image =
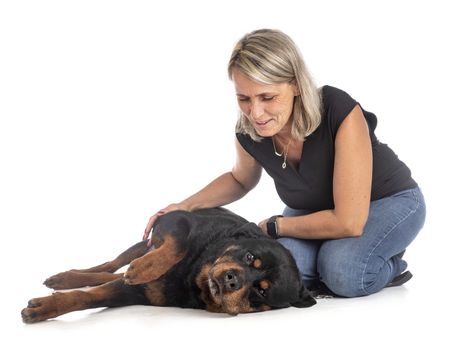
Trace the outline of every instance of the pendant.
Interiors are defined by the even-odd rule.
[[[276,149],[275,142],[273,138],[272,137],[272,142],[274,150],[275,155],[279,157],[283,156],[283,153],[279,153]]]
[[[285,169],[287,165],[286,166],[286,162],[283,162],[282,164],[282,168]]]

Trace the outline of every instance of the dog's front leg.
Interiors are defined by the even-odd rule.
[[[91,289],[87,291],[83,291],[57,292],[49,296],[31,299],[28,303],[27,308],[23,309],[21,313],[24,323],[33,323],[53,318],[74,311],[102,307],[113,307],[140,304],[147,305],[149,303],[142,289],[136,286],[131,286],[127,285],[120,279]]]

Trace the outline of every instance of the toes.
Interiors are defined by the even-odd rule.
[[[40,301],[37,299],[32,299],[30,300],[29,300],[28,304],[28,308],[33,308],[40,307],[41,305]]]
[[[128,269],[124,274],[124,283],[130,285],[140,284],[142,283],[140,278],[139,277],[140,273],[138,273],[138,270],[132,265],[130,265]]]
[[[21,312],[22,319],[24,323],[33,323],[38,321],[37,318],[38,314],[37,312],[37,308],[41,306],[41,303],[36,299],[31,299],[28,303],[28,307],[23,309]]]
[[[46,279],[43,284],[49,288],[56,290],[70,289],[72,288],[81,287],[79,280],[77,284],[77,277],[80,275],[72,270],[68,271],[62,272],[52,276]]]
[[[66,272],[62,272],[62,273],[57,274],[50,277],[46,279],[43,283],[43,284],[49,288],[56,289],[62,289],[64,282],[66,279],[67,274]]]
[[[54,287],[56,284],[56,280],[53,275],[52,277],[47,278],[43,283],[46,287],[50,288],[54,288]]]
[[[129,285],[136,284],[134,281],[136,276],[135,275],[130,269],[126,272],[125,273],[123,279],[124,279],[124,283]]]
[[[55,306],[54,295],[40,298],[35,298],[28,301],[28,306],[21,311],[21,316],[24,323],[33,323],[43,321],[57,316],[57,311]]]
[[[43,316],[40,312],[33,308],[26,308],[21,311],[22,321],[27,324],[35,323],[46,320],[48,318]]]
[[[33,323],[36,316],[36,313],[32,311],[28,308],[26,308],[21,311],[21,313],[22,319],[24,323]]]

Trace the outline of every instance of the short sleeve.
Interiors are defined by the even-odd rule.
[[[239,143],[244,149],[246,151],[251,155],[254,156],[253,148],[255,147],[255,141],[253,141],[249,135],[240,133],[236,133],[236,137]]]
[[[324,111],[324,115],[328,120],[329,126],[334,138],[335,138],[337,132],[339,127],[343,121],[349,114],[358,103],[347,93],[344,91],[331,86],[325,85],[322,89],[322,95]]]

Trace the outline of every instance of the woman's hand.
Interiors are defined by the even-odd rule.
[[[269,219],[266,219],[264,220],[259,223],[258,222],[258,227],[261,229],[264,234],[268,235],[267,228],[267,223]]]
[[[145,229],[144,234],[142,240],[146,240],[149,236],[154,225],[158,217],[168,213],[172,211],[179,210],[188,210],[188,209],[184,204],[180,203],[173,203],[175,204],[171,204],[165,208],[160,210],[155,214],[151,217]]]

